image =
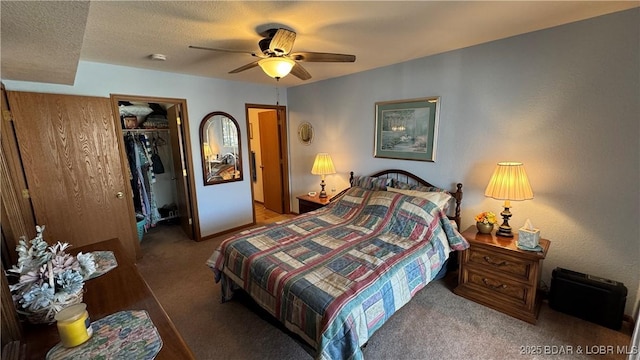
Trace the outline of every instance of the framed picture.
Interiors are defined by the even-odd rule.
[[[375,133],[375,145],[374,156],[380,158],[387,158],[434,162],[435,158],[439,112],[440,96],[416,99],[380,102],[376,102]]]

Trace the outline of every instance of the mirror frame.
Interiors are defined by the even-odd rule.
[[[297,131],[298,139],[302,145],[309,145],[312,143],[314,136],[314,131],[313,127],[310,123],[305,121],[301,123],[298,127],[298,133]],[[304,130],[302,129],[306,127],[308,129],[306,130],[309,134],[309,136],[308,140],[304,140],[302,136]]]
[[[243,163],[242,158],[241,135],[239,125],[235,118],[226,112],[219,111],[215,111],[207,114],[201,121],[199,130],[201,159],[202,163],[202,170],[204,186],[219,184],[238,181],[243,181],[243,171],[242,167]],[[236,161],[239,166],[240,176],[229,179],[217,180],[215,181],[207,179],[208,175],[208,166],[206,158],[204,145],[206,142],[206,136],[205,132],[208,128],[208,124],[212,121],[215,116],[220,116],[229,119],[235,126],[237,137],[237,156]]]

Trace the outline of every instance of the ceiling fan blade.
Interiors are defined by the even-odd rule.
[[[189,48],[196,49],[214,51],[221,52],[234,53],[238,53],[249,54],[253,56],[258,56],[255,54],[256,53],[251,51],[237,50],[224,49],[212,48],[196,46],[189,46]]]
[[[251,63],[244,65],[229,72],[230,74],[237,73],[250,69],[254,67],[258,66],[258,61],[260,60],[258,60]]]
[[[302,80],[307,80],[311,78],[310,74],[303,66],[298,63],[296,63],[292,69],[290,73]]]
[[[290,53],[292,49],[296,36],[295,32],[283,28],[279,28],[271,40],[269,46],[270,51],[278,55],[285,55]]]
[[[346,54],[329,53],[309,52],[297,52],[289,55],[293,60],[307,62],[355,62],[357,56]]]

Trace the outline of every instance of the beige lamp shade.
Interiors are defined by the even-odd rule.
[[[258,64],[267,75],[273,78],[278,79],[282,78],[289,74],[295,64],[295,61],[284,57],[268,57],[270,58],[265,58],[258,61]]]
[[[328,153],[318,153],[316,156],[311,173],[315,175],[321,175],[334,174],[336,173],[334,165],[330,156]]]
[[[312,169],[311,173],[315,175],[321,175],[321,191],[319,195],[320,198],[328,198],[325,190],[325,184],[324,179],[326,174],[332,174],[336,173],[331,157],[328,153],[317,153]]]
[[[533,199],[533,192],[526,173],[523,164],[519,162],[499,162],[493,174],[485,191],[485,196],[501,200],[510,200],[519,201]]]
[[[204,142],[206,143],[203,143],[204,154],[206,159],[208,160],[213,154],[212,150],[209,144],[210,143]]]

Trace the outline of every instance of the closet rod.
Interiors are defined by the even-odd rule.
[[[169,132],[169,129],[167,128],[159,128],[157,129],[151,128],[147,129],[122,129],[124,133],[128,133],[133,132],[133,133],[152,132],[159,132],[157,131],[165,132]]]

